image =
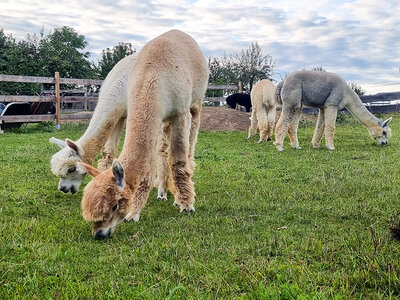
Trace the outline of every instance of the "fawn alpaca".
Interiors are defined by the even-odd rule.
[[[175,204],[180,205],[180,211],[193,212],[195,194],[192,179],[194,168],[194,150],[199,127],[201,106],[208,82],[208,68],[207,63],[196,42],[189,35],[176,30],[172,30],[148,42],[139,53],[132,69],[128,87],[128,112],[124,147],[118,159],[114,161],[112,168],[102,172],[88,165],[82,164],[93,177],[84,190],[82,202],[83,218],[93,222],[93,235],[98,238],[111,236],[120,221],[138,221],[140,213],[146,202],[156,173],[156,147],[157,137],[161,134],[169,147],[168,155],[172,179],[175,189]]]
[[[275,125],[276,111],[277,102],[276,97],[275,88],[272,82],[267,79],[263,79],[255,84],[252,89],[251,94],[251,100],[253,109],[250,120],[251,120],[251,124],[249,128],[248,137],[249,138],[256,133],[258,127],[260,133],[259,143],[265,140],[270,141],[272,138],[272,136]]]
[[[391,130],[388,125],[392,118],[383,121],[378,119],[367,110],[358,96],[342,78],[335,74],[327,72],[315,71],[299,71],[293,73],[283,80],[276,88],[278,101],[282,106],[282,113],[276,126],[275,139],[274,144],[279,151],[283,150],[283,141],[287,130],[292,147],[299,149],[297,134],[298,125],[302,109],[302,105],[319,108],[319,112],[318,119],[312,140],[313,147],[318,149],[321,138],[325,132],[326,147],[330,150],[335,150],[333,142],[337,111],[346,107],[353,116],[357,118],[368,130],[370,135],[378,144],[383,145],[387,144],[388,140],[391,136]]]

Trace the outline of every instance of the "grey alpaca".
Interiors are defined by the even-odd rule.
[[[291,144],[295,149],[300,149],[297,136],[297,131],[303,105],[320,109],[319,110],[318,118],[312,141],[313,148],[318,148],[323,135],[325,132],[326,147],[330,150],[334,150],[334,133],[337,114],[338,110],[345,108],[367,128],[371,137],[380,145],[386,145],[391,134],[391,130],[388,125],[392,118],[383,121],[377,118],[367,110],[358,96],[348,85],[344,79],[337,75],[329,72],[313,71],[298,71],[291,74],[281,82],[277,86],[276,90],[278,103],[282,105],[282,112],[276,127],[274,144],[279,151],[283,151],[283,141],[287,131]]]

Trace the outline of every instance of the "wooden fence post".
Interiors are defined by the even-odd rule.
[[[238,86],[238,92],[241,93],[243,92],[243,86],[241,81],[239,81]]]
[[[61,126],[60,122],[61,120],[61,116],[60,118],[61,112],[61,107],[60,88],[60,81],[59,72],[55,72],[55,83],[56,101],[56,130],[59,130]]]

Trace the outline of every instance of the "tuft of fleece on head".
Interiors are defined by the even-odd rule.
[[[76,154],[76,152],[68,147],[65,147],[53,155],[50,162],[51,166],[51,170],[53,174],[59,177],[67,177],[68,169],[72,167],[76,167],[77,171],[82,174],[85,174],[86,172],[84,168],[77,163],[83,160]]]
[[[86,221],[99,222],[110,219],[112,215],[112,207],[117,204],[119,205],[119,210],[123,216],[128,212],[129,200],[129,190],[127,189],[123,191],[117,188],[111,169],[109,169],[92,179],[84,189],[82,201],[82,213],[83,217]]]

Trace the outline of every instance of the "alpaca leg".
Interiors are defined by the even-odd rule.
[[[133,200],[134,199],[132,207],[130,208],[130,212],[125,216],[124,221],[127,222],[135,221],[135,222],[139,221],[141,211],[145,205],[149,196],[151,187],[153,186],[153,175],[149,174],[143,178],[140,182],[137,188],[134,192],[132,196]],[[154,168],[154,162],[150,167],[150,169]]]
[[[294,113],[295,109],[283,105],[280,117],[276,126],[275,139],[274,145],[275,145],[278,151],[283,151],[283,142],[288,128],[294,116]]]
[[[253,108],[250,120],[251,120],[251,124],[248,131],[248,138],[250,138],[254,135],[256,134],[257,130],[258,123],[257,116],[257,109],[258,108],[254,107]]]
[[[103,171],[111,167],[112,164],[114,159],[118,156],[118,146],[121,134],[124,124],[125,118],[121,118],[117,123],[102,150],[102,157],[98,162],[98,166],[99,170]]]
[[[268,128],[267,135],[266,139],[267,141],[272,140],[272,137],[275,126],[276,110],[276,106],[270,106],[267,110],[267,120]]]
[[[335,149],[334,144],[334,136],[335,126],[337,114],[337,107],[333,106],[330,106],[325,109],[325,132],[326,146],[329,150],[333,150]]]
[[[259,108],[258,106],[257,113],[258,125],[260,132],[260,138],[258,142],[262,142],[268,138],[269,131],[268,128],[268,122],[266,106],[262,104]]]
[[[167,122],[163,124],[161,132],[158,139],[157,148],[157,176],[156,185],[158,188],[157,199],[167,200],[168,183],[169,173],[169,166],[168,162],[170,141],[171,131],[171,123]]]
[[[288,134],[292,147],[296,149],[301,149],[301,147],[299,145],[297,133],[298,129],[299,121],[301,116],[302,108],[300,107],[301,108],[297,108],[294,112],[293,119],[290,124],[288,130]]]
[[[190,109],[191,119],[190,126],[189,147],[189,153],[188,157],[189,165],[191,169],[192,174],[196,168],[196,164],[194,158],[195,152],[195,148],[197,141],[198,134],[200,126],[200,121],[202,104],[202,100]]]
[[[323,135],[325,127],[324,110],[325,109],[321,108],[319,110],[318,119],[316,125],[316,126],[312,140],[313,149],[314,148],[319,148],[321,139]]]
[[[192,180],[192,167],[189,161],[189,155],[193,157],[193,153],[189,154],[190,151],[194,151],[194,147],[190,150],[190,138],[192,138],[192,144],[194,144],[195,134],[197,137],[197,133],[194,132],[190,135],[190,130],[191,114],[188,112],[178,116],[172,120],[171,154],[171,160],[172,172],[176,190],[174,203],[180,205],[180,212],[190,212],[194,211],[194,201],[195,197],[194,186]]]

